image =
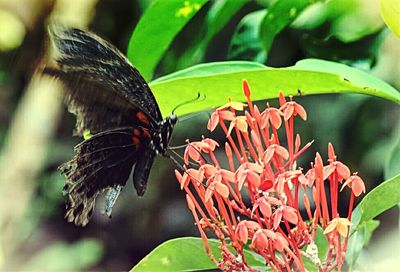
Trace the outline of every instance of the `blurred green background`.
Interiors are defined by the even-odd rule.
[[[101,198],[89,225],[83,228],[67,223],[64,218],[65,206],[61,192],[64,180],[56,167],[73,156],[73,146],[81,140],[71,136],[76,118],[67,112],[61,102],[59,87],[39,77],[35,72],[48,58],[46,28],[50,20],[89,29],[115,44],[122,52],[127,52],[129,40],[141,16],[154,1],[148,0],[58,0],[0,0],[0,259],[0,270],[76,271],[81,270],[128,270],[155,247],[162,242],[175,237],[198,235],[184,197],[174,177],[172,161],[157,157],[149,182],[148,190],[143,198],[139,199],[129,182],[115,206],[112,220],[101,214],[102,204]],[[379,12],[379,1],[343,0],[319,1],[304,1],[304,11],[294,16],[295,21],[273,34],[269,27],[263,27],[265,15],[278,1],[261,0],[257,1],[234,1],[202,1],[202,6],[174,39],[154,71],[152,79],[199,63],[226,60],[246,60],[259,62],[272,67],[292,66],[299,60],[311,57],[341,62],[372,74],[400,90],[400,40],[386,28]],[[309,114],[309,121],[296,126],[304,141],[316,140],[303,162],[309,161],[317,150],[326,155],[327,142],[332,142],[340,160],[346,163],[364,179],[368,190],[397,173],[386,171],[390,156],[400,144],[400,108],[392,102],[374,97],[347,94],[300,97],[295,99],[304,105]],[[208,114],[204,112],[178,124],[171,145],[182,145],[187,137],[194,140],[209,134],[206,130]],[[372,240],[371,250],[389,237],[388,233],[395,231],[399,220],[398,208],[383,214],[381,225]],[[144,56],[136,56],[138,69],[148,61]],[[162,27],[153,37],[144,37],[155,41],[154,48],[158,47],[156,35],[163,35]],[[389,249],[383,248],[382,254],[390,255]],[[220,141],[224,140],[223,135],[216,133]],[[368,250],[362,258],[368,259]]]

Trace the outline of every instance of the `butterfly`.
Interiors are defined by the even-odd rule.
[[[129,178],[134,166],[132,177],[134,186],[138,195],[142,196],[145,192],[150,171],[156,154],[167,156],[166,153],[173,129],[178,117],[173,113],[167,118],[163,119],[158,105],[148,85],[139,72],[118,49],[95,34],[78,29],[54,27],[50,29],[50,38],[55,50],[55,67],[46,67],[43,73],[57,78],[63,83],[65,91],[65,99],[69,111],[75,114],[77,118],[75,134],[82,137],[91,135],[74,148],[75,154],[73,159],[58,167],[66,177],[63,192],[68,195],[66,217],[68,221],[83,226],[87,224],[94,208],[96,199],[102,192],[106,191],[105,213],[110,216],[112,209],[119,194]]]

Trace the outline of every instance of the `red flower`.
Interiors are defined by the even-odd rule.
[[[358,175],[350,176],[350,169],[337,159],[332,144],[328,145],[328,164],[324,165],[322,157],[317,152],[314,162],[305,174],[297,165],[297,160],[310,146],[312,142],[302,145],[300,136],[294,133],[294,119],[298,116],[306,120],[307,114],[303,107],[291,99],[288,103],[281,92],[279,97],[280,109],[269,107],[262,112],[251,102],[250,89],[247,81],[243,81],[243,89],[248,104],[234,102],[230,98],[228,103],[216,109],[211,116],[207,126],[212,131],[219,125],[227,137],[224,149],[227,161],[222,161],[213,154],[219,147],[216,141],[205,137],[201,141],[189,142],[184,153],[185,170],[183,174],[175,173],[182,190],[185,190],[188,206],[192,213],[207,253],[220,270],[252,271],[244,254],[244,244],[264,259],[266,264],[274,271],[305,271],[304,265],[300,256],[310,256],[317,265],[320,271],[334,270],[333,263],[339,270],[344,261],[344,253],[347,247],[348,232],[354,197],[366,191],[364,184]],[[318,225],[322,227],[329,243],[327,259],[315,261],[317,254],[309,252],[315,247],[315,235]],[[347,219],[339,217],[337,206],[339,195],[338,183],[344,181],[342,189],[348,185],[352,190]],[[219,260],[214,256],[208,244],[207,231],[212,230],[221,243]],[[280,141],[278,130],[283,128],[286,133],[285,145]],[[299,208],[304,205],[307,217],[303,218]],[[313,211],[308,194],[312,196],[315,207]],[[191,167],[190,161],[194,161],[199,167]],[[337,236],[345,237],[345,244]],[[248,111],[238,114],[247,106]],[[329,190],[324,189],[329,184]]]
[[[363,181],[359,176],[355,175],[352,176],[346,180],[346,181],[342,186],[341,191],[343,190],[345,186],[347,186],[351,188],[355,196],[358,196],[362,194],[360,193],[365,193],[365,186]]]

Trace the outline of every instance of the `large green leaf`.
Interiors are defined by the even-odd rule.
[[[131,271],[133,272],[172,271],[195,271],[216,269],[215,265],[206,254],[201,238],[189,237],[184,237],[167,241],[160,245],[140,261]],[[247,250],[245,250],[246,259],[249,265],[254,266],[261,266],[265,264],[262,261]],[[220,247],[220,241],[213,239],[208,240],[211,249],[217,259],[219,258],[220,254],[219,245]]]
[[[277,97],[280,89],[287,95],[299,95],[299,90],[302,95],[352,92],[381,97],[400,104],[400,95],[398,91],[386,83],[366,73],[342,64],[327,61],[312,59],[299,61],[295,66],[284,68],[257,68],[253,66],[249,69],[249,62],[246,63],[247,68],[236,64],[233,72],[231,62],[211,63],[193,67],[188,70],[177,73],[173,76],[165,77],[165,79],[150,83],[151,88],[156,97],[163,115],[169,115],[171,111],[178,103],[196,98],[198,92],[205,95],[206,99],[179,108],[176,114],[181,115],[208,109],[227,103],[228,97],[241,102],[244,98],[242,88],[242,80],[247,79],[251,88],[253,101]],[[214,67],[214,66],[218,66],[214,74],[206,72]],[[224,67],[230,70],[224,71]]]
[[[234,72],[246,70],[247,71],[265,68],[268,68],[264,65],[256,62],[242,61],[232,61],[228,62],[221,62],[207,63],[201,64],[184,69],[162,77],[156,79],[150,84],[153,84],[157,82],[161,82],[173,79],[188,77],[197,76],[212,76],[216,74]]]
[[[265,51],[268,55],[269,50],[276,35],[280,32],[287,26],[291,24],[304,9],[316,1],[314,0],[299,0],[295,1],[291,0],[278,0],[269,8],[260,26],[260,39]]]
[[[128,48],[127,57],[139,70],[146,80],[152,79],[155,68],[175,37],[181,30],[208,0],[158,0],[153,2],[151,6],[146,10],[136,27],[130,39]]]

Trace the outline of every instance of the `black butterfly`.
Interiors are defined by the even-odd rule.
[[[76,134],[82,136],[89,131],[92,136],[75,147],[75,155],[73,159],[62,165],[60,169],[66,176],[64,191],[68,196],[68,200],[66,217],[68,221],[83,226],[87,224],[94,208],[96,197],[107,189],[105,212],[110,215],[113,206],[121,190],[126,183],[134,166],[133,181],[137,194],[141,196],[145,193],[148,177],[156,154],[166,155],[168,145],[177,117],[173,114],[163,120],[157,103],[148,85],[137,70],[129,62],[115,47],[94,34],[77,29],[65,29],[54,27],[49,31],[56,53],[57,68],[46,67],[45,73],[59,78],[65,86],[66,103],[70,112],[77,115]]]

